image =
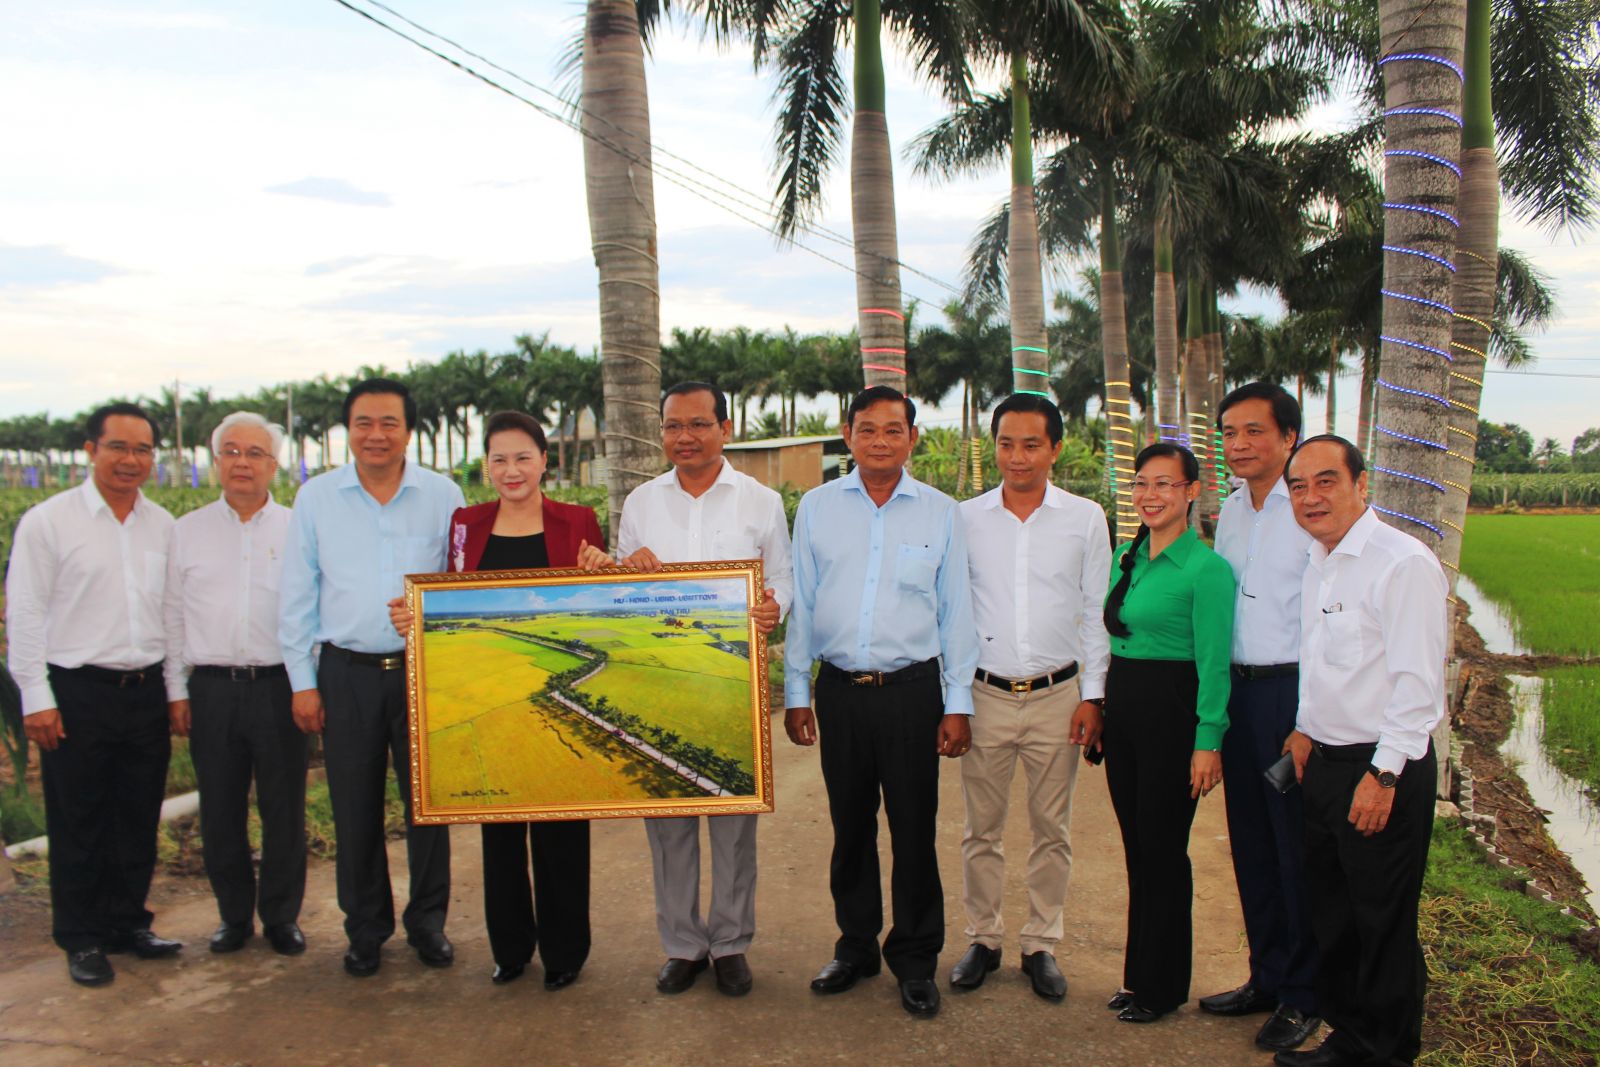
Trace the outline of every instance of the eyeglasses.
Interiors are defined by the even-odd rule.
[[[119,458],[133,456],[143,460],[153,459],[156,451],[152,445],[131,445],[122,441],[111,441],[99,446]]]
[[[1166,494],[1192,483],[1190,480],[1176,481],[1165,479],[1159,479],[1153,482],[1142,479],[1135,479],[1132,484],[1133,491],[1143,493],[1154,491],[1161,494]]]
[[[664,422],[662,426],[662,431],[665,436],[679,436],[687,432],[699,436],[704,435],[716,428],[720,424],[711,420],[697,419],[686,423],[675,421]]]
[[[242,457],[253,463],[260,463],[272,458],[272,454],[266,450],[256,447],[252,447],[246,450],[242,450],[235,446],[229,446],[222,449],[219,454],[222,459],[236,460]]]

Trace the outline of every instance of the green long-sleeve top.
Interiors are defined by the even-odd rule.
[[[1227,706],[1230,693],[1230,664],[1236,583],[1230,565],[1188,529],[1151,561],[1146,540],[1135,557],[1130,585],[1120,614],[1131,635],[1127,637],[1110,636],[1111,653],[1129,659],[1194,660],[1198,676],[1196,749],[1218,750],[1228,726]],[[1132,543],[1118,547],[1112,562],[1111,589],[1121,577],[1120,563]]]

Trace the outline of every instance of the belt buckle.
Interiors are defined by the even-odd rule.
[[[866,672],[853,672],[850,677],[851,684],[858,686],[882,686],[882,674],[878,672]]]
[[[1032,679],[1017,681],[1010,681],[1009,685],[1011,693],[1017,695],[1023,695],[1031,693],[1034,683]]]
[[[397,656],[387,656],[382,658],[379,662],[380,669],[385,670],[389,670],[398,669],[404,666],[404,655]]]
[[[237,682],[241,680],[253,680],[253,668],[233,666],[229,668],[230,681]]]
[[[118,688],[125,688],[142,684],[145,671],[134,671],[132,672],[122,672],[121,676],[118,683]]]

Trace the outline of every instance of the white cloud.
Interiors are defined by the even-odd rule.
[[[266,187],[263,191],[270,193],[303,197],[335,203],[362,206],[391,206],[390,196],[381,192],[361,189],[340,178],[307,177],[294,181]]]

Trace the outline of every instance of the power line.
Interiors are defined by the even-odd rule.
[[[652,153],[657,151],[711,177],[747,200],[736,206],[763,214],[761,219],[752,218],[729,203],[727,190],[713,188],[696,178],[650,160],[569,117],[536,102],[498,82],[465,63],[434,48],[346,0],[332,1],[461,71],[640,166],[649,166],[652,172],[702,200],[783,240],[768,208],[747,202],[757,195],[651,142]],[[622,132],[611,122],[563,99],[559,94],[542,87],[412,20],[377,0],[366,1],[423,32],[552,98],[566,107]],[[790,237],[791,245],[853,274],[865,277],[865,272]],[[950,283],[895,259],[898,266],[959,296],[961,291]],[[801,228],[853,249],[854,241],[825,228],[804,222]],[[908,293],[909,299],[923,299]]]
[[[1600,374],[1561,373],[1557,372],[1523,371],[1488,369],[1486,373],[1513,377],[1528,376],[1600,380]]]

